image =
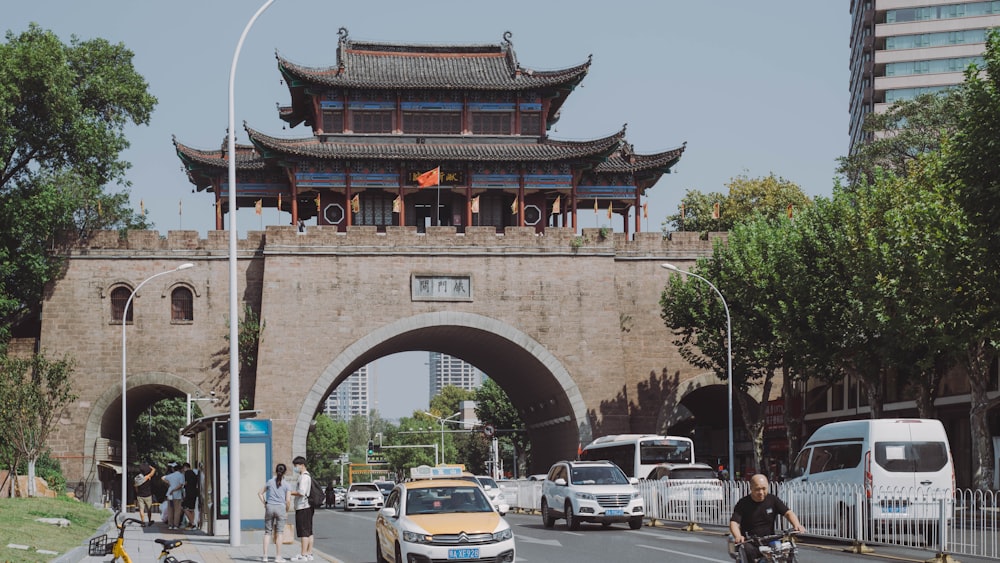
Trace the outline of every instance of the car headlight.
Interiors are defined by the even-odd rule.
[[[590,493],[582,492],[576,492],[575,495],[576,498],[584,500],[592,500],[590,501],[596,500],[594,495]]]
[[[513,538],[512,530],[510,528],[506,528],[506,529],[493,533],[493,540],[498,542],[508,540]]]
[[[433,536],[428,534],[424,534],[410,531],[403,531],[403,540],[407,542],[411,543],[430,544],[433,540]]]
[[[637,499],[641,499],[641,495],[638,491],[634,491],[636,492],[633,492],[631,497],[633,500]]]
[[[503,503],[505,499],[504,495],[501,492],[494,497],[494,501],[497,503]]]

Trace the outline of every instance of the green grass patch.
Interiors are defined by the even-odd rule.
[[[18,563],[25,563],[51,560],[83,544],[108,520],[111,514],[107,509],[99,509],[88,504],[65,497],[53,498],[0,498],[0,561]],[[37,522],[35,518],[64,518],[70,521],[70,526],[64,527]],[[31,546],[29,550],[12,549],[6,546],[11,543]],[[59,555],[45,555],[37,553],[37,549],[56,551]]]

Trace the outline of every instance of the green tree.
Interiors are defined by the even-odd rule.
[[[155,402],[139,413],[129,428],[129,452],[134,452],[138,460],[147,460],[158,469],[158,475],[162,475],[168,463],[185,460],[186,450],[179,440],[179,431],[186,425],[187,415],[187,403],[185,397],[172,397]],[[200,418],[200,406],[192,402],[192,419]]]
[[[320,482],[326,483],[332,481],[335,476],[339,477],[339,468],[337,461],[341,453],[348,453],[348,426],[346,422],[332,419],[324,414],[318,414],[314,420],[315,424],[311,427],[307,437],[307,466]]]
[[[104,193],[105,186],[115,184],[127,189],[125,174],[130,165],[118,157],[129,146],[123,130],[130,124],[148,124],[156,99],[148,93],[148,85],[132,66],[133,53],[120,44],[114,45],[102,39],[83,41],[73,37],[67,46],[56,35],[33,24],[19,36],[8,30],[5,43],[0,45],[0,330],[4,341],[11,325],[39,304],[45,285],[59,274],[61,263],[58,250],[87,236],[93,229],[120,228],[145,228],[145,221],[127,208],[127,194]]]
[[[12,358],[0,355],[0,417],[5,421],[0,427],[0,440],[10,447],[8,451],[11,456],[5,465],[13,471],[23,462],[27,463],[28,496],[36,496],[35,471],[37,460],[45,453],[47,439],[58,423],[69,403],[77,399],[72,390],[71,375],[74,369],[68,360],[51,361],[39,354],[29,359]]]
[[[668,216],[663,224],[664,235],[672,231],[697,231],[702,233],[730,231],[736,223],[747,220],[756,215],[772,218],[787,216],[789,205],[796,214],[811,204],[811,200],[797,184],[777,176],[773,173],[761,178],[751,178],[745,175],[735,176],[726,184],[727,194],[716,192],[706,194],[696,190],[688,190],[682,200],[682,207],[677,214]],[[716,204],[718,207],[718,217],[714,217]]]
[[[519,412],[511,402],[506,392],[492,379],[485,379],[482,386],[476,390],[474,399],[476,403],[476,415],[483,425],[489,424],[493,426],[501,443],[511,446],[516,453],[517,473],[524,476],[530,460],[530,445],[524,423]]]
[[[958,89],[941,92],[922,94],[913,99],[900,101],[891,105],[887,111],[868,113],[862,128],[873,137],[870,141],[858,144],[850,155],[839,158],[838,173],[844,175],[851,185],[863,179],[872,181],[879,169],[901,176],[907,175],[909,164],[920,155],[939,150],[943,139],[954,134],[958,125],[958,117],[963,101]]]
[[[421,465],[433,466],[435,462],[433,444],[439,443],[439,430],[430,421],[429,417],[420,413],[414,413],[414,417],[404,417],[400,419],[398,427],[392,427],[387,430],[387,442],[394,446],[430,446],[422,447],[387,448],[383,450],[390,468],[398,475],[408,477],[410,469]]]
[[[457,412],[461,411],[461,405],[463,401],[474,400],[475,392],[451,385],[447,385],[442,387],[438,394],[431,398],[429,404],[429,410],[432,414],[444,418],[452,415]]]
[[[719,192],[704,193],[696,190],[688,189],[682,199],[681,207],[676,214],[668,215],[661,226],[665,236],[674,231],[702,232],[702,233],[728,231],[733,221],[731,217],[726,214],[725,195]],[[720,215],[717,219],[713,215],[715,204],[719,204]]]

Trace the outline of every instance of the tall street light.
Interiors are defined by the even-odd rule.
[[[727,390],[728,424],[728,466],[729,480],[734,481],[734,441],[733,398],[732,356],[731,319],[727,302],[718,288],[707,279],[697,274],[683,270],[670,263],[663,263],[660,267],[700,279],[711,287],[719,297],[724,307],[726,316],[727,346]]]
[[[122,512],[126,512],[128,486],[127,473],[127,406],[126,395],[127,391],[126,372],[126,328],[129,308],[135,295],[144,284],[157,277],[193,267],[194,263],[185,263],[173,269],[155,274],[145,279],[132,290],[123,308],[121,321],[122,327],[121,368],[121,461],[121,489],[120,508]]]
[[[441,440],[440,463],[436,459],[436,463],[444,464],[444,430],[445,422],[451,421],[456,422],[451,420],[455,417],[459,416],[463,413],[460,411],[455,413],[445,418],[439,417],[427,411],[422,412],[427,415],[440,421],[441,429]]]
[[[247,34],[259,16],[272,4],[274,0],[267,0],[249,20],[240,37],[232,59],[228,85],[228,139],[227,146],[228,170],[229,248],[230,337],[229,342],[230,364],[230,393],[229,448],[229,504],[230,546],[237,547],[241,545],[240,526],[240,444],[239,413],[240,409],[239,378],[237,278],[236,179],[235,119],[234,91],[235,87],[235,75],[240,52]]]

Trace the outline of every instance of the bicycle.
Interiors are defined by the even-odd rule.
[[[94,557],[113,556],[112,562],[133,563],[126,550],[124,538],[126,528],[130,523],[142,527],[144,523],[134,518],[124,518],[119,523],[120,512],[115,512],[115,525],[118,530],[118,537],[113,541],[108,541],[107,533],[93,538],[89,542],[88,555]],[[179,539],[168,539],[158,538],[153,541],[161,546],[161,551],[157,560],[160,563],[198,563],[192,560],[186,560],[180,561],[170,553],[171,550],[183,545],[183,541]]]
[[[797,547],[793,537],[799,533],[791,528],[773,535],[757,536],[747,535],[744,543],[756,546],[760,554],[760,560],[772,563],[797,563]],[[729,536],[727,545],[730,557],[739,563],[743,563],[746,559],[743,550],[733,542],[733,537]]]

